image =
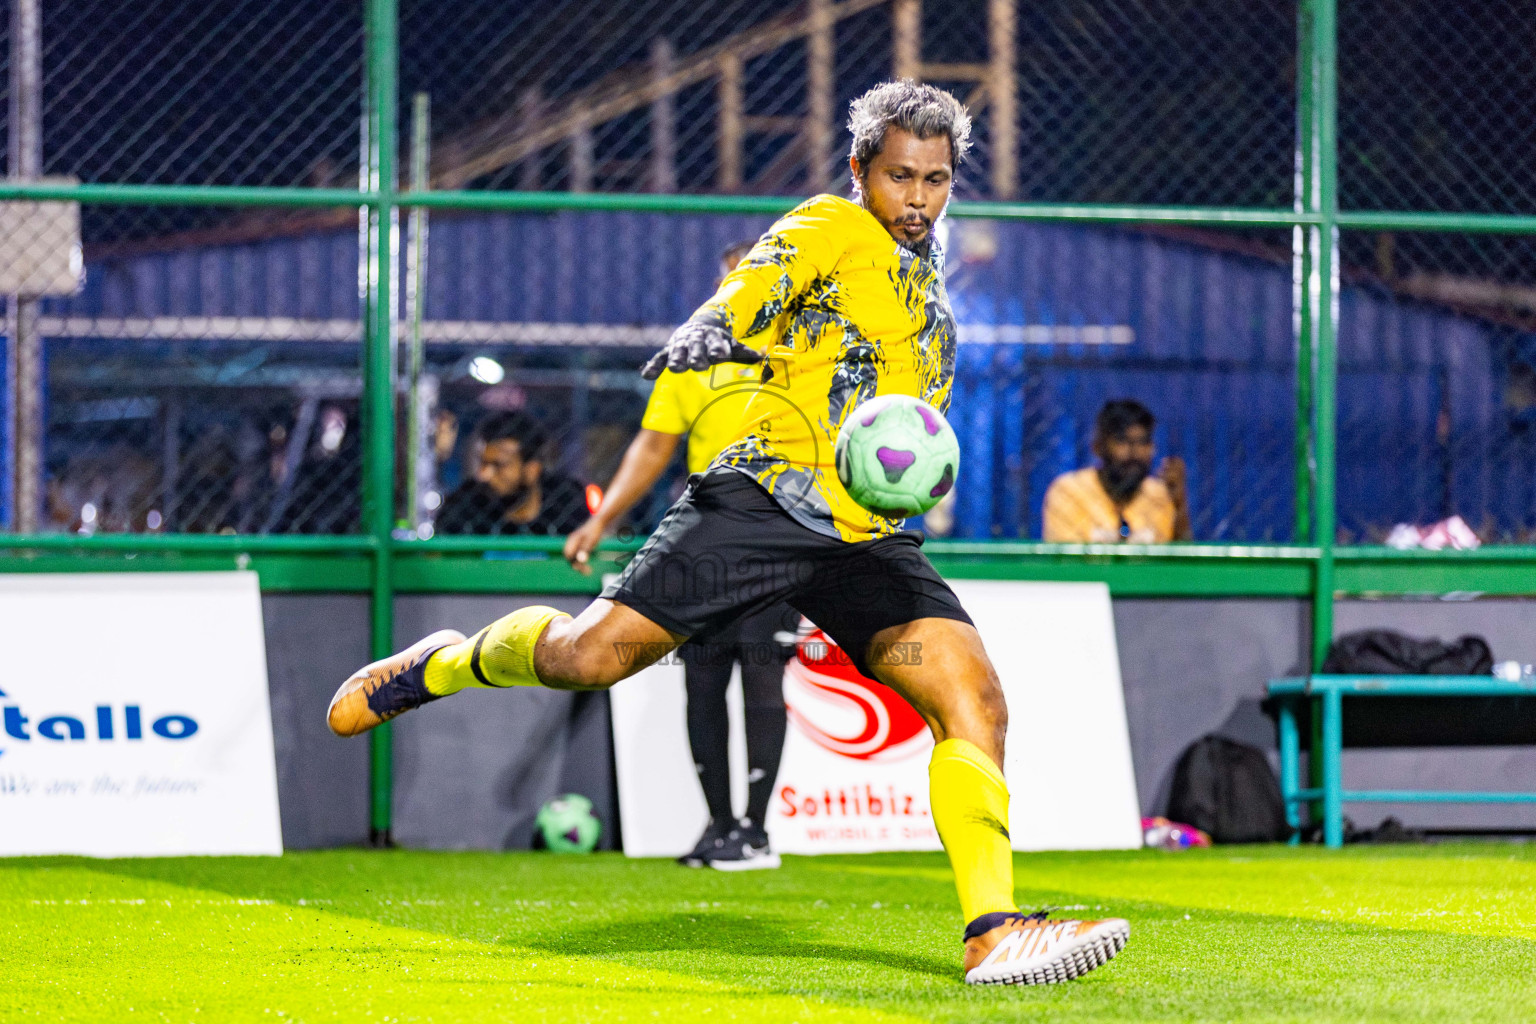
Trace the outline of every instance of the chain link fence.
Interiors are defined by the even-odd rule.
[[[968,484],[957,497],[956,536],[1040,538],[1045,492],[1060,475],[1095,464],[1094,431],[1098,411],[1111,399],[1131,398],[1140,402],[1156,417],[1154,466],[1186,480],[1192,539],[1211,541],[1284,541],[1295,535],[1294,454],[1296,419],[1289,257],[1282,233],[1114,229],[967,220],[954,223],[950,291],[963,327],[953,419],[960,431]]]
[[[1154,437],[1160,455],[1177,461],[1187,482],[1193,537],[1206,540],[1281,541],[1294,536],[1295,373],[1291,331],[1289,255],[1282,232],[1202,233],[1073,227],[968,219],[942,224],[951,256],[950,295],[962,328],[952,419],[961,438],[968,487],[927,527],[942,536],[1040,538],[1044,493],[1057,476],[1094,464],[1094,421],[1105,401],[1138,398],[1158,417]],[[753,238],[770,223],[768,218],[613,213],[542,216],[481,215],[433,223],[433,266],[427,277],[425,359],[433,405],[418,462],[437,478],[422,491],[427,507],[478,471],[474,453],[488,440],[480,423],[500,430],[508,412],[529,418],[522,428],[574,510],[580,516],[585,482],[607,482],[640,422],[648,389],[634,369],[709,292],[719,256],[735,240]],[[683,481],[679,466],[631,524],[647,530]],[[542,259],[508,269],[513,244],[537,250]],[[446,430],[469,436],[469,447],[451,448]],[[455,514],[442,529],[463,533],[463,515]]]
[[[115,207],[102,219],[90,205],[78,211],[78,222],[133,225],[121,240],[85,243],[86,261],[71,274],[77,283],[65,293],[12,303],[31,312],[19,338],[42,381],[42,400],[35,412],[36,440],[9,445],[10,510],[37,503],[31,528],[44,532],[350,533],[360,526],[359,434],[361,325],[358,311],[356,213],[312,215],[309,231],[272,233],[262,212],[227,208]],[[34,255],[53,253],[61,242],[45,219],[34,215],[35,245],[11,232],[12,272]],[[27,457],[41,477],[37,490],[23,495],[26,478],[14,470]],[[338,229],[318,234],[312,225],[327,217]],[[72,212],[72,203],[30,205]],[[221,228],[185,228],[196,221],[222,224]]]
[[[260,0],[158,0],[154,3],[126,4],[66,0],[39,4],[42,54],[40,79],[42,172],[91,182],[220,185],[355,186],[363,58],[361,4],[334,0],[278,4]],[[10,56],[14,0],[0,17],[0,52]],[[189,208],[181,213],[196,222],[216,212]],[[102,207],[92,217],[110,224],[114,212]]]
[[[1457,516],[1468,526],[1459,543],[1531,543],[1536,522],[1536,493],[1531,484],[1533,411],[1536,407],[1536,238],[1497,234],[1345,232],[1340,241],[1343,281],[1339,330],[1338,541],[1416,545],[1431,526]],[[1339,202],[1346,209],[1519,214],[1536,209],[1536,183],[1526,171],[1536,154],[1527,108],[1536,75],[1525,55],[1536,41],[1536,30],[1515,3],[1497,2],[1453,8],[1421,1],[1349,0],[1339,6]]]
[[[485,2],[444,5],[408,1],[402,5],[402,88],[432,94],[434,115],[432,180],[439,187],[794,194],[847,186],[847,101],[893,73],[921,77],[950,89],[967,102],[977,121],[975,157],[958,178],[959,196],[1057,201],[1282,205],[1290,202],[1295,12],[1284,0],[1252,0],[1231,4],[1178,0],[1108,4],[1068,0],[1023,5],[993,0],[849,0],[691,3],[667,0],[619,6],[588,0],[507,8]]]
[[[1342,208],[1529,213],[1536,204],[1536,181],[1526,172],[1536,158],[1536,139],[1530,131],[1529,98],[1536,87],[1536,70],[1527,56],[1536,41],[1536,28],[1523,5],[1506,0],[1451,6],[1424,0],[1345,0],[1339,4],[1339,157],[1340,203]]]
[[[1282,0],[1091,2],[1087,0],[844,0],[506,4],[399,3],[400,161],[434,189],[795,195],[848,188],[846,103],[874,83],[902,72],[951,88],[974,112],[977,145],[956,186],[962,198],[1290,209],[1295,195],[1297,7]],[[37,402],[14,390],[6,421],[0,520],[45,531],[352,533],[361,530],[361,324],[358,209],[89,203],[63,247],[46,226],[8,230],[0,278],[76,252],[78,279],[66,289],[10,283],[7,378],[41,380]],[[1194,541],[1297,542],[1298,422],[1291,231],[1048,224],[966,217],[945,221],[950,295],[962,327],[954,419],[966,455],[965,484],[927,529],[955,538],[1041,538],[1044,492],[1058,476],[1094,464],[1093,418],[1108,399],[1137,398],[1155,415],[1156,466],[1183,480]],[[649,391],[634,369],[711,290],[722,250],[767,228],[770,215],[618,212],[493,213],[441,209],[398,217],[396,521],[417,535],[564,531],[583,518],[638,427]],[[109,5],[76,1],[42,6],[40,174],[89,182],[348,187],[358,182],[364,64],[361,6],[343,2]],[[1338,534],[1344,542],[1381,543],[1396,527],[1460,516],[1488,543],[1530,538],[1529,423],[1536,405],[1531,240],[1487,235],[1345,231],[1341,240]],[[1345,208],[1520,212],[1533,204],[1523,109],[1531,29],[1507,2],[1452,14],[1427,3],[1340,0],[1340,194]],[[633,530],[648,530],[682,484],[680,463],[630,516]],[[527,519],[526,463],[536,463],[542,513]],[[4,110],[6,141],[18,153],[26,134]],[[7,5],[0,59],[13,51],[12,9]]]
[[[1341,244],[1346,270],[1340,301],[1338,495],[1340,542],[1416,544],[1411,529],[1459,517],[1482,543],[1529,543],[1536,534],[1536,492],[1530,468],[1536,464],[1536,240],[1529,237],[1346,233]]]

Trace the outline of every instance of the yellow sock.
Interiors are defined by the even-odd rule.
[[[991,759],[972,743],[958,739],[948,739],[936,745],[930,763],[930,801],[934,822],[952,865],[965,922],[969,922],[986,913],[1018,910],[1013,897],[1012,851],[1007,827],[1009,797],[1004,777]]]
[[[529,606],[517,610],[493,623],[462,642],[441,649],[430,656],[425,669],[425,684],[428,691],[438,696],[446,696],[467,687],[541,686],[534,668],[534,649],[537,641],[554,617],[568,614],[547,606]]]

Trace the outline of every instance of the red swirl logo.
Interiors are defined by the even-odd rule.
[[[861,674],[844,652],[819,629],[812,629],[798,640],[796,654],[785,667],[785,697],[789,715],[799,729],[820,746],[836,754],[860,760],[891,759],[906,756],[926,732],[926,724],[919,714],[892,689]]]

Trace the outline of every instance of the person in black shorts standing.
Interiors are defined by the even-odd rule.
[[[696,635],[676,652],[684,663],[689,743],[710,818],[693,849],[677,859],[686,866],[738,870],[778,867],[779,859],[770,848],[764,820],[778,770],[787,724],[783,692],[783,666],[790,650],[777,636],[794,632],[800,616],[782,601],[706,635]],[[745,411],[761,373],[754,364],[721,364],[704,371],[662,372],[651,392],[638,434],[631,442],[598,510],[568,537],[563,554],[579,571],[588,572],[587,558],[603,536],[654,485],[671,460],[681,439],[687,435],[686,462],[691,473],[705,473],[716,455],[739,437]],[[732,808],[726,696],[733,666],[740,665],[747,751],[748,797],[744,818],[737,819]],[[721,256],[720,280],[735,269],[753,245],[748,242],[732,245]]]

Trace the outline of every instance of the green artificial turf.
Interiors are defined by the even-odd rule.
[[[787,858],[782,870],[729,875],[613,856],[337,851],[259,858],[92,861],[69,858],[0,860],[0,1020],[755,1021],[1536,1021],[1536,850],[1524,845],[1467,844],[1323,851],[1307,848],[1245,848],[1207,851],[1020,855],[1015,869],[1022,903],[1062,907],[1070,915],[1128,917],[1132,941],[1116,961],[1073,984],[1031,988],[971,988],[960,983],[960,917],[947,867],[941,855]]]

